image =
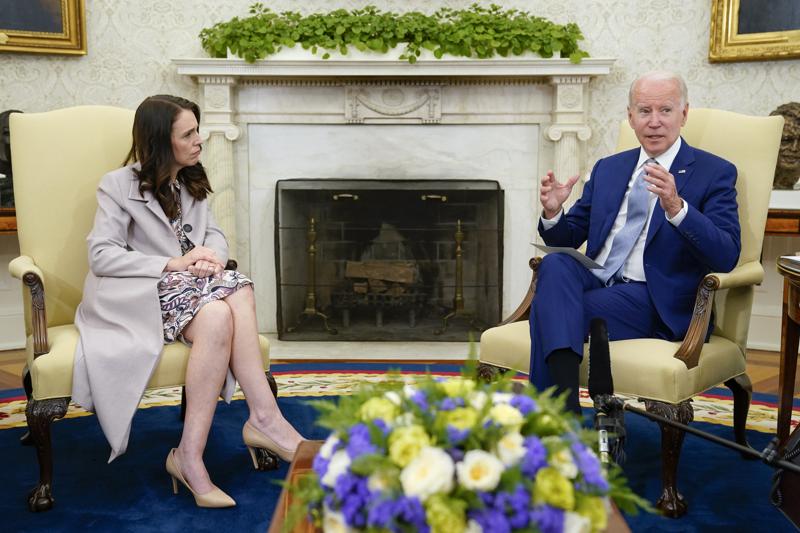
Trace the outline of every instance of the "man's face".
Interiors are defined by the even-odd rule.
[[[682,103],[679,84],[674,80],[661,80],[643,79],[638,82],[634,88],[628,110],[628,120],[645,152],[651,157],[656,157],[664,153],[679,137],[681,128],[685,123],[688,113],[688,103]]]
[[[800,171],[800,122],[797,117],[789,115],[784,115],[785,121],[782,136],[778,162],[778,166],[788,171]]]

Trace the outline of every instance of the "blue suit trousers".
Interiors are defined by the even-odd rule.
[[[606,288],[600,280],[573,258],[565,254],[552,253],[544,257],[538,269],[536,289],[529,318],[531,341],[531,362],[529,380],[539,391],[553,385],[549,377],[546,359],[555,350],[567,348],[582,356],[584,343],[588,336],[590,320],[600,317],[607,322],[609,340],[621,340],[635,338],[670,338],[670,332],[660,319],[644,282],[618,283]]]

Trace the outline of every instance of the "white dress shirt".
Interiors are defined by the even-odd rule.
[[[627,281],[646,281],[643,260],[643,256],[646,239],[653,211],[658,198],[654,193],[649,192],[650,201],[647,221],[622,269],[623,278]],[[635,179],[646,160],[650,158],[641,147],[639,159],[629,180],[627,188],[615,221],[603,246],[594,260],[603,266],[610,253],[614,238],[624,225],[627,217],[628,198]],[[679,137],[668,150],[655,158],[659,165],[667,169],[670,168],[681,147],[681,138]],[[686,202],[682,200],[684,207],[671,219],[665,214],[666,220],[677,227],[684,219],[688,210]],[[563,214],[563,209],[552,219],[540,219],[545,230],[552,228],[560,219]]]

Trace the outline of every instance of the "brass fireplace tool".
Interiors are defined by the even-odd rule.
[[[286,332],[293,332],[311,318],[317,317],[322,319],[325,330],[329,333],[334,335],[339,332],[328,325],[328,317],[317,309],[316,300],[316,240],[317,236],[315,226],[315,220],[312,216],[309,220],[309,228],[307,232],[307,277],[305,303],[305,307],[299,316],[297,324],[294,326],[287,327]]]
[[[454,235],[454,239],[456,244],[455,259],[455,271],[456,275],[455,286],[455,291],[452,311],[443,317],[443,327],[434,331],[434,335],[442,335],[446,330],[450,319],[458,317],[469,320],[469,325],[471,329],[482,331],[483,328],[477,325],[477,319],[473,313],[464,312],[463,281],[463,270],[462,243],[464,239],[464,233],[461,226],[461,220],[458,218],[456,231]]]

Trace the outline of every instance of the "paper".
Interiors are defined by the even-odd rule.
[[[788,256],[781,256],[781,259],[786,259],[791,260],[791,261],[800,263],[800,255],[795,255],[791,256],[787,255]]]
[[[575,249],[568,247],[555,247],[547,246],[535,243],[530,243],[538,249],[546,253],[564,253],[576,259],[584,266],[589,269],[601,269],[604,267]]]

